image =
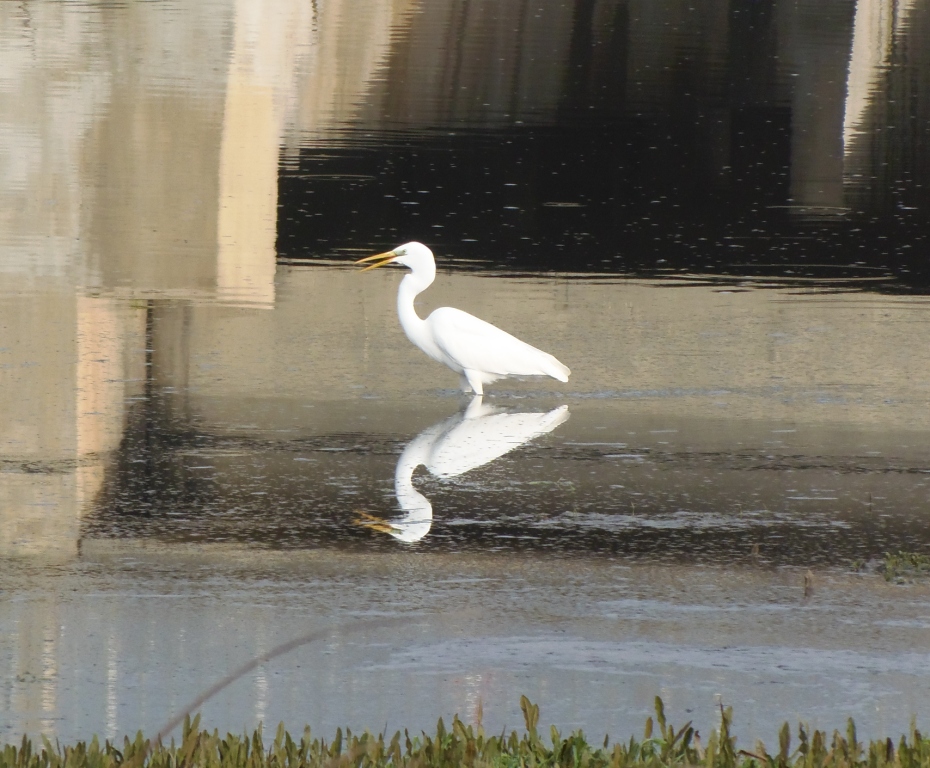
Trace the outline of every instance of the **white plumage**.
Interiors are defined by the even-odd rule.
[[[435,280],[435,260],[430,249],[418,242],[409,242],[391,251],[362,259],[356,263],[374,262],[365,269],[372,269],[390,264],[404,265],[412,271],[403,279],[399,288],[397,302],[400,323],[410,341],[432,358],[444,364],[462,376],[462,389],[481,395],[485,385],[507,375],[546,375],[566,383],[570,374],[570,369],[553,356],[522,341],[489,323],[458,309],[447,307],[438,308],[424,320],[417,315],[414,306],[414,298]]]

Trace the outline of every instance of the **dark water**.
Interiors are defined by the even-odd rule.
[[[849,47],[857,17],[860,38],[870,8],[850,2],[761,2],[749,0],[697,8],[684,3],[580,2],[569,5],[544,3],[521,7],[516,20],[460,3],[454,12],[475,23],[463,37],[449,39],[448,19],[437,12],[418,14],[397,41],[375,94],[367,97],[359,118],[339,128],[339,144],[302,147],[283,165],[279,178],[278,253],[293,260],[340,254],[348,248],[378,249],[410,238],[428,242],[454,268],[611,273],[646,277],[699,273],[709,277],[835,280],[848,289],[925,293],[930,282],[926,264],[930,154],[925,8],[914,3],[880,60]],[[553,54],[561,66],[539,83],[519,68]],[[555,15],[558,7],[566,16],[563,27],[523,28],[532,13]],[[426,38],[449,40],[436,73],[424,47]],[[868,104],[856,102],[856,81],[870,78]],[[483,49],[479,34],[500,42],[501,49]]]
[[[665,419],[661,424],[581,401],[567,423],[527,444],[507,424],[445,450],[460,452],[459,465],[474,468],[449,470],[414,464],[407,474],[432,504],[432,529],[408,545],[423,553],[523,553],[541,557],[588,556],[661,562],[852,568],[890,551],[922,549],[930,545],[925,519],[930,467],[919,446],[915,455],[874,442],[857,444],[841,431],[817,435],[829,445],[804,445],[796,428],[753,435],[744,427],[739,446],[710,446],[707,434],[728,427],[722,420]],[[363,553],[396,551],[398,542],[365,526],[366,515],[396,520],[405,508],[393,481],[406,447],[421,436],[361,430],[387,406],[409,425],[423,425],[422,435],[437,427],[403,403],[370,402],[352,406],[341,418],[353,431],[313,436],[310,424],[292,424],[289,435],[200,433],[190,424],[140,423],[131,431],[83,533],[89,537],[247,545],[272,550],[328,548]],[[495,402],[500,413],[518,416],[527,410],[518,403]],[[839,447],[853,443],[853,455],[837,455]],[[490,452],[472,460],[461,453]],[[493,460],[508,445],[512,452]]]
[[[544,721],[622,736],[639,730],[659,693],[675,719],[711,728],[721,702],[735,705],[739,737],[772,739],[784,718],[840,727],[854,714],[864,735],[895,735],[927,713],[928,584],[887,584],[875,569],[886,551],[930,551],[930,324],[927,257],[930,112],[930,4],[924,0],[739,0],[698,4],[675,0],[341,2],[184,1],[140,4],[0,3],[0,597],[1,734],[46,733],[66,740],[156,730],[228,671],[295,637],[323,631],[326,638],[256,669],[203,707],[206,724],[231,731],[284,719],[291,728],[431,728],[438,714],[484,715],[489,730],[518,725],[520,693],[541,703]],[[440,260],[439,276],[418,307],[460,306],[553,353],[573,369],[570,382],[503,379],[477,404],[456,390],[456,377],[412,348],[396,324],[397,272],[358,273],[347,262],[415,238],[431,245]],[[371,617],[403,618],[381,632],[358,630]]]

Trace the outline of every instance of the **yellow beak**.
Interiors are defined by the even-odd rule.
[[[385,522],[384,520],[360,511],[358,512],[359,518],[353,521],[355,525],[368,528],[381,533],[385,533],[389,534],[394,533],[394,528]],[[381,266],[380,264],[375,266]]]
[[[377,262],[371,264],[363,269],[362,272],[374,269],[391,263],[396,258],[396,254],[392,251],[363,258],[354,263],[359,264],[370,262]]]

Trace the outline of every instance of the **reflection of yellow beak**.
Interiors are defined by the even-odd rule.
[[[388,524],[382,519],[360,511],[358,512],[359,518],[353,521],[356,525],[368,528],[381,533],[391,534],[395,532],[394,528]],[[375,266],[381,266],[380,264]]]
[[[360,264],[370,262],[377,262],[371,264],[363,269],[362,272],[377,268],[391,263],[398,256],[392,251],[364,258],[355,262],[356,264]]]

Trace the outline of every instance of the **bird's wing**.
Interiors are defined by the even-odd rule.
[[[500,376],[511,374],[522,375],[548,375],[566,382],[571,371],[554,357],[520,340],[508,333],[466,312],[454,308],[444,307],[436,310],[427,319],[434,341],[442,352],[464,369],[478,371]]]
[[[490,462],[538,436],[548,433],[569,418],[568,407],[564,405],[545,413],[492,413],[476,418],[465,418],[438,439],[432,447],[427,467],[435,477],[453,477]]]

